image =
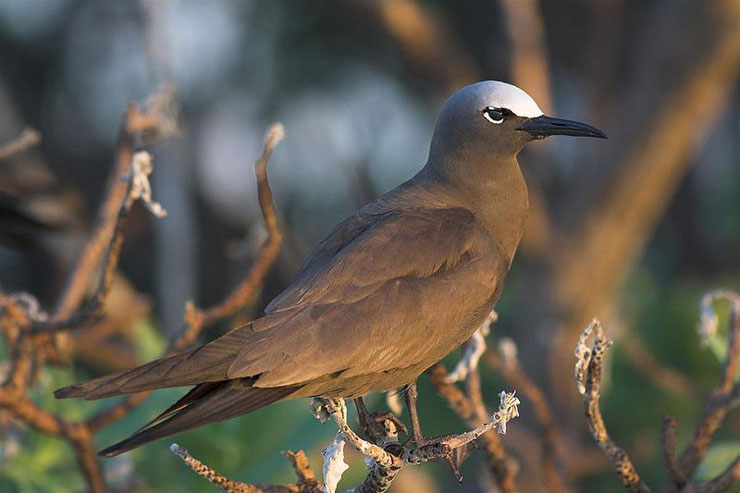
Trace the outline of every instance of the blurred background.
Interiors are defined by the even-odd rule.
[[[740,57],[738,1],[516,0],[445,2],[440,0],[275,2],[271,1],[141,0],[1,0],[0,5],[0,144],[14,140],[27,125],[41,132],[41,144],[0,163],[0,285],[5,292],[30,292],[51,307],[92,226],[113,162],[117,134],[128,102],[143,101],[163,83],[174,87],[179,108],[180,134],[154,146],[153,195],[170,213],[158,221],[138,206],[132,213],[103,338],[73,337],[73,366],[47,366],[31,394],[43,407],[68,418],[80,418],[110,402],[53,401],[52,389],[158,356],[181,322],[187,299],[205,307],[222,299],[247,270],[265,233],[257,203],[253,166],[268,124],[281,120],[287,133],[268,168],[285,243],[258,300],[237,318],[253,318],[288,283],[309,252],[336,223],[368,201],[414,175],[425,162],[436,113],[448,95],[461,86],[482,79],[505,79],[530,93],[546,113],[591,123],[610,135],[607,141],[554,138],[530,146],[519,158],[530,187],[532,213],[498,310],[490,346],[507,336],[517,344],[521,365],[545,391],[566,445],[561,453],[567,479],[576,491],[620,491],[610,465],[589,438],[572,376],[573,344],[588,321],[598,315],[615,344],[608,359],[602,410],[613,439],[628,451],[645,479],[655,485],[665,478],[660,445],[660,416],[670,414],[679,418],[679,446],[687,441],[719,372],[721,349],[700,349],[696,332],[700,297],[711,288],[740,288],[740,170],[738,64]],[[316,470],[336,428],[318,423],[308,412],[307,401],[294,401],[143,447],[102,465],[110,488],[131,491],[209,491],[213,489],[166,449],[173,440],[232,479],[260,483],[295,481],[281,450],[304,448]],[[68,444],[7,421],[3,423],[1,491],[78,491],[86,488]],[[522,399],[521,418],[511,424],[503,446],[518,463],[521,490],[542,491],[538,431],[529,403]],[[444,467],[432,464],[403,470],[394,491],[485,491],[490,487],[477,453],[465,465],[461,487]],[[140,408],[95,436],[99,448],[133,431],[173,401],[181,391],[158,392]],[[465,428],[421,377],[421,416],[427,433],[444,434]],[[727,420],[698,475],[706,479],[724,468],[737,452],[740,418],[736,410]],[[482,369],[484,396],[492,409],[505,382],[488,367]],[[362,458],[352,451],[341,487],[354,487],[365,474]],[[224,323],[201,334],[205,341],[231,326]],[[386,406],[382,395],[370,401],[379,411]],[[460,353],[445,361],[449,369]]]

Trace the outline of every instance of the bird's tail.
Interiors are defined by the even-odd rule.
[[[226,420],[249,412],[286,398],[296,391],[297,387],[253,388],[249,379],[202,383],[195,387],[182,398],[159,416],[128,438],[101,451],[99,455],[106,457],[112,457],[152,441],[211,423]]]
[[[83,397],[87,400],[96,399],[130,393],[163,388],[196,385],[207,382],[220,382],[226,380],[229,366],[251,332],[247,327],[240,327],[205,345],[176,354],[164,357],[132,369],[107,375],[56,390],[54,394],[56,398]]]

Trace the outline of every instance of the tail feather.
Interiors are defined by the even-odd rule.
[[[230,332],[206,345],[159,359],[129,370],[122,371],[59,389],[54,392],[56,398],[84,397],[86,401],[130,393],[163,388],[196,385],[206,382],[215,382],[227,380],[228,369],[237,353],[251,332],[248,327],[244,326]]]
[[[296,391],[298,387],[260,388],[252,388],[250,383],[239,380],[198,385],[176,403],[151,422],[128,438],[101,451],[99,455],[109,457],[117,455],[149,442],[211,423],[226,420],[252,411],[285,398]]]

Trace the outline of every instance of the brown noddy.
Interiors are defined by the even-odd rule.
[[[194,386],[186,395],[132,436],[100,452],[104,456],[114,456],[151,441],[208,424],[236,417],[280,400],[301,397],[358,397],[371,392],[388,391],[408,385],[407,399],[415,442],[424,444],[415,407],[415,381],[420,374],[470,338],[497,301],[522,234],[528,208],[528,193],[516,156],[528,142],[556,134],[606,138],[604,133],[586,124],[544,116],[533,99],[518,87],[498,81],[482,81],[463,88],[448,99],[437,120],[427,163],[416,176],[367,205],[336,226],[310,256],[292,284],[266,307],[265,315],[204,345],[124,371],[56,390],[56,398],[81,397],[93,399],[168,387]]]

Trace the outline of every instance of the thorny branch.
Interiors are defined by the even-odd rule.
[[[124,237],[124,223],[135,200],[140,199],[155,216],[161,217],[167,212],[157,203],[152,201],[148,175],[152,172],[151,157],[146,151],[135,152],[134,148],[144,137],[159,138],[171,135],[177,131],[174,95],[170,90],[154,94],[143,110],[132,104],[126,112],[116,153],[116,166],[111,175],[107,193],[98,214],[98,223],[69,276],[52,315],[48,317],[33,296],[24,293],[13,295],[0,294],[0,329],[11,350],[10,367],[0,389],[0,407],[22,422],[42,433],[67,439],[75,450],[78,463],[92,492],[101,492],[106,489],[92,439],[95,432],[123,417],[147,398],[148,392],[133,395],[84,421],[68,421],[41,408],[27,397],[28,386],[35,380],[34,372],[42,367],[44,360],[51,359],[68,364],[67,358],[59,358],[59,349],[64,353],[69,330],[84,327],[102,315],[113,282]],[[171,344],[171,350],[181,350],[195,340],[203,327],[233,314],[255,296],[276,256],[282,239],[280,234],[267,180],[266,167],[272,151],[283,136],[282,126],[276,123],[267,133],[264,151],[256,165],[260,205],[270,236],[258,253],[256,262],[243,281],[223,302],[212,309],[198,311],[190,302],[186,310],[186,323],[180,334]],[[102,273],[93,295],[83,308],[79,308],[94,273],[100,269]]]

